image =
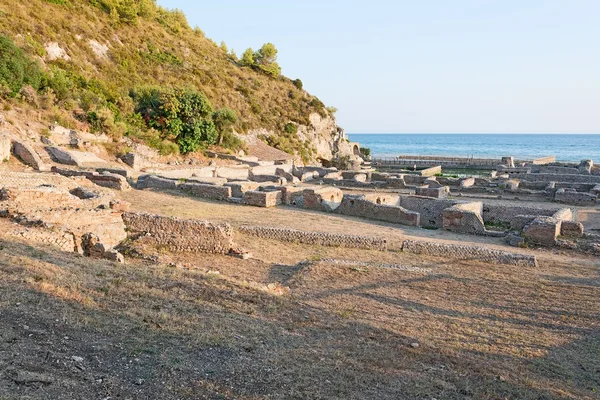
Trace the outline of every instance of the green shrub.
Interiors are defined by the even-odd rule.
[[[367,157],[371,155],[371,149],[366,147],[360,147],[360,152],[362,155]]]
[[[213,109],[212,105],[205,95],[192,89],[165,89],[154,87],[142,88],[132,91],[131,96],[136,104],[134,111],[145,121],[147,127],[155,129],[160,132],[162,139],[171,139],[179,145],[180,152],[187,153],[215,143],[218,137],[217,130],[213,121]]]
[[[38,64],[26,56],[23,51],[14,44],[11,39],[4,35],[0,35],[0,85],[7,87],[10,91],[9,95],[13,96],[19,92],[24,85],[31,85],[35,90],[39,88],[42,76],[42,74]]]
[[[177,138],[177,142],[180,152],[184,154],[198,150],[200,148],[205,148],[210,145],[215,144],[218,136],[214,123],[208,120],[199,120],[193,121],[184,124],[181,132]]]
[[[284,132],[288,133],[289,134],[296,134],[298,129],[297,125],[293,124],[295,123],[288,122],[284,127]]]
[[[293,83],[295,87],[301,90],[303,89],[303,83],[300,79],[296,79],[291,83]]]
[[[228,108],[222,108],[213,113],[212,118],[218,134],[218,144],[222,145],[225,134],[232,133],[233,129],[233,125],[237,122],[237,117],[236,112]]]

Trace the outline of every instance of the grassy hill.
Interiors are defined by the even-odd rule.
[[[289,123],[309,125],[308,114],[316,112],[324,116],[329,113],[321,101],[302,90],[301,80],[292,80],[281,75],[277,65],[249,65],[246,53],[243,60],[205,36],[201,29],[189,27],[184,14],[177,10],[167,10],[156,5],[153,0],[30,0],[23,2],[0,0],[0,34],[22,49],[24,58],[37,62],[42,77],[23,81],[20,90],[10,90],[0,71],[0,83],[3,98],[28,103],[43,110],[43,115],[67,125],[86,125],[91,131],[105,131],[117,139],[124,135],[141,138],[165,152],[176,151],[177,136],[166,126],[149,123],[149,118],[140,107],[138,94],[160,89],[163,93],[147,99],[145,104],[156,104],[161,98],[163,109],[156,112],[157,120],[165,116],[165,108],[188,105],[168,89],[177,88],[177,93],[190,92],[198,94],[196,101],[208,101],[209,109],[203,113],[180,118],[184,124],[190,122],[189,135],[202,131],[204,125],[197,124],[198,119],[211,120],[212,111],[225,108],[234,111],[235,117],[223,126],[215,123],[217,129],[226,129],[244,133],[251,129],[262,128],[280,133],[283,140],[276,141],[284,151],[306,152],[311,145],[298,140],[295,129]],[[239,147],[239,143],[226,135],[223,145],[231,148]],[[204,147],[214,141],[209,133],[202,137]]]

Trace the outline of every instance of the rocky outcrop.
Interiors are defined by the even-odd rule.
[[[363,161],[360,155],[360,147],[358,143],[350,142],[342,129],[338,126],[334,117],[330,116],[323,117],[316,113],[312,113],[309,117],[310,125],[298,125],[297,136],[302,141],[309,141],[316,151],[313,161],[322,160],[330,161],[336,158],[346,157],[359,163]],[[252,138],[263,136],[269,136],[276,135],[277,133],[263,129],[249,131],[248,135]]]

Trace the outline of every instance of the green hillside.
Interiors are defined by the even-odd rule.
[[[198,28],[190,28],[182,11],[161,9],[153,0],[30,0],[22,2],[0,0],[0,91],[3,98],[40,108],[49,119],[58,120],[65,125],[84,124],[92,131],[105,131],[117,139],[124,135],[140,138],[166,153],[178,150],[185,152],[220,142],[224,147],[239,148],[239,143],[231,134],[231,130],[244,133],[250,129],[263,128],[280,133],[280,139],[271,141],[287,152],[295,151],[306,157],[310,155],[310,144],[298,141],[294,124],[309,124],[308,115],[314,111],[324,116],[328,113],[321,101],[305,92],[299,79],[293,80],[280,75],[274,45],[258,43],[256,51],[246,51],[240,58],[228,51],[225,44],[217,45]],[[18,49],[11,48],[12,42]]]

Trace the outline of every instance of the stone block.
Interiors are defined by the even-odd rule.
[[[353,180],[357,182],[367,182],[367,175],[365,174],[356,174],[353,176]]]
[[[278,191],[246,191],[243,197],[244,203],[249,205],[261,207],[274,207],[282,203],[282,195],[281,191],[277,190]]]
[[[561,230],[561,221],[560,221],[553,217],[538,217],[524,228],[523,234],[527,242],[536,245],[551,247],[555,245],[557,238],[560,234]]]
[[[67,150],[49,146],[46,149],[54,160],[59,163],[69,165],[73,165],[81,167],[100,167],[105,165],[108,163],[93,153],[89,152],[71,150]]]
[[[442,214],[442,226],[444,230],[455,232],[473,234],[484,234],[486,231],[482,217],[483,203],[481,202],[474,202],[470,203],[461,203],[449,208],[445,209]]]
[[[133,152],[129,152],[121,157],[121,160],[126,164],[136,171],[139,171],[149,165],[149,163],[144,157],[139,154]]]
[[[434,188],[425,186],[420,186],[415,188],[415,195],[434,198],[445,199],[448,197],[449,189],[447,186],[435,187]]]
[[[48,169],[43,162],[40,157],[34,149],[26,143],[14,140],[12,144],[12,151],[14,155],[18,158],[24,163],[28,165],[34,169],[40,171],[44,171],[48,170]]]
[[[475,178],[471,177],[467,178],[465,178],[460,180],[459,186],[462,188],[467,188],[471,187],[475,185]]]
[[[573,221],[562,221],[561,226],[561,233],[560,231],[561,236],[578,237],[582,237],[584,233],[584,227],[581,223]]]
[[[126,178],[121,175],[109,173],[105,172],[105,173],[97,175],[88,175],[87,179],[100,186],[123,191],[131,189],[130,185],[128,183]]]

